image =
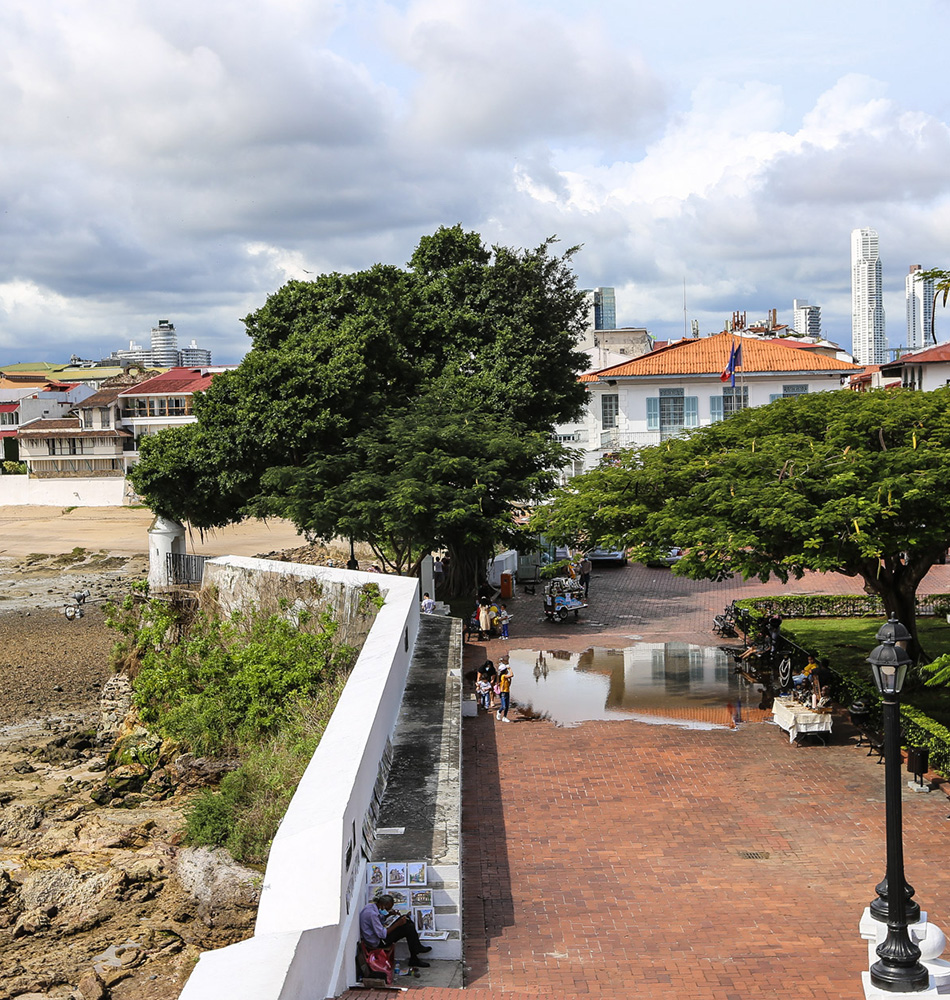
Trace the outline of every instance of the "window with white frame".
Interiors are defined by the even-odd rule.
[[[619,408],[619,395],[615,393],[601,395],[601,408],[602,428],[606,430],[616,428],[618,424]]]

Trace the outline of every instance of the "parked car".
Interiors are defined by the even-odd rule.
[[[626,565],[627,561],[627,554],[625,548],[617,548],[595,547],[587,552],[587,558],[593,561],[611,561],[619,563],[621,565]]]
[[[680,560],[684,554],[681,548],[675,546],[669,549],[667,553],[657,558],[648,561],[647,565],[651,567],[670,567]]]

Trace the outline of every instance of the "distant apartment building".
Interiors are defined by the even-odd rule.
[[[176,367],[150,378],[122,375],[96,392],[84,385],[72,386],[67,393],[37,393],[19,400],[19,424],[15,429],[20,459],[26,463],[31,478],[83,478],[122,477],[137,462],[140,439],[165,429],[195,422],[192,406],[194,393],[205,390],[219,370]]]
[[[794,299],[792,311],[792,329],[799,334],[821,339],[821,313],[820,306],[809,304],[807,300],[799,299]]]
[[[179,367],[202,367],[211,365],[211,351],[206,349],[199,348],[194,338],[187,347],[182,347],[179,351]]]
[[[189,346],[179,349],[175,327],[168,319],[160,319],[157,326],[151,329],[150,347],[146,348],[131,340],[128,349],[113,351],[108,359],[104,359],[104,364],[139,365],[152,368],[197,367],[211,365],[211,350],[199,348],[194,338]]]
[[[923,270],[920,264],[910,265],[909,272],[905,279],[906,314],[907,324],[907,348],[912,351],[919,350],[930,345],[933,338],[933,317],[934,279],[921,279],[916,276]]]
[[[887,347],[883,301],[882,265],[879,254],[878,232],[870,228],[854,229],[851,234],[852,290],[852,351],[857,362],[864,364],[882,364],[887,361]]]

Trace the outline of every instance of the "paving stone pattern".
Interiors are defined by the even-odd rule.
[[[666,998],[853,998],[863,996],[860,975],[867,966],[866,944],[858,937],[857,923],[884,871],[884,769],[854,744],[854,733],[840,717],[831,746],[796,747],[772,724],[744,724],[737,730],[692,731],[630,722],[587,723],[572,729],[520,718],[508,726],[482,714],[463,725],[463,884],[467,992],[483,996],[636,996]],[[708,628],[713,614],[740,593],[860,593],[848,578],[810,574],[794,584],[710,584],[681,580],[667,571],[635,566],[594,571],[588,622],[539,622],[540,599],[519,595],[510,603],[513,645],[578,650],[591,645],[626,646],[630,635],[719,644]],[[950,826],[945,795],[904,792],[905,865],[922,907],[937,924],[950,929]],[[504,642],[466,646],[466,667],[501,656]],[[424,977],[409,983],[420,1000],[462,998],[460,990],[427,988]],[[948,567],[937,567],[922,590],[948,590]]]

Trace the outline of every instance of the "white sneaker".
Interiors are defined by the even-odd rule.
[[[506,716],[500,720],[506,723],[510,723],[512,721]]]
[[[502,721],[502,716],[500,711],[496,712],[496,719],[500,721],[501,719]]]

